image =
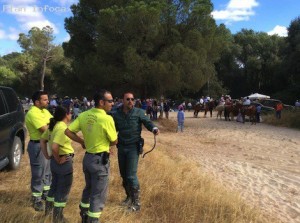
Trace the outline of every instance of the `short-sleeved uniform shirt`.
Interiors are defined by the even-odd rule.
[[[76,133],[81,131],[84,137],[86,151],[90,153],[94,153],[109,152],[110,142],[117,140],[117,135],[113,118],[109,114],[108,116],[103,109],[93,108],[80,114],[79,117],[72,122],[69,127],[69,130]]]
[[[42,134],[39,130],[39,128],[49,124],[51,118],[53,117],[50,112],[46,109],[41,109],[33,105],[27,113],[25,119],[26,126],[30,135],[30,139],[33,140],[40,140]]]
[[[52,144],[55,143],[59,145],[59,155],[71,154],[74,153],[74,150],[72,146],[71,145],[71,139],[64,134],[65,130],[67,129],[67,125],[65,122],[61,121],[59,122],[57,122],[52,132],[48,129],[42,134],[41,138],[47,140],[50,146],[50,148],[52,148]]]

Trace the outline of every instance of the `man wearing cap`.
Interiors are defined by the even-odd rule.
[[[141,154],[143,145],[143,139],[141,138],[142,124],[150,131],[155,135],[159,134],[158,128],[153,124],[149,118],[142,109],[134,107],[134,98],[133,93],[128,92],[123,95],[123,103],[122,107],[118,108],[116,112],[112,114],[115,122],[116,128],[118,132],[118,142],[117,146],[118,150],[118,157],[119,169],[123,182],[123,186],[127,195],[125,200],[121,203],[127,206],[133,211],[140,211],[140,205],[139,198],[140,188],[137,176],[137,172],[139,156]]]
[[[48,96],[47,92],[43,91],[37,91],[32,95],[32,100],[34,104],[26,114],[25,121],[30,137],[28,145],[28,152],[30,160],[31,170],[31,182],[32,200],[33,206],[36,211],[44,211],[44,206],[41,198],[45,199],[50,188],[51,180],[50,162],[46,159],[41,151],[40,143],[40,139],[43,132],[47,130],[50,119],[52,116],[48,110],[46,109],[49,103]]]

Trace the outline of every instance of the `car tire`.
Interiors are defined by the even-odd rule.
[[[9,161],[8,168],[11,170],[15,170],[19,168],[22,157],[22,142],[20,138],[16,136],[14,137],[14,141],[8,157]]]

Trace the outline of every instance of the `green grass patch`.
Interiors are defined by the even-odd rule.
[[[300,109],[296,109],[292,110],[283,110],[281,115],[281,119],[277,119],[275,115],[275,111],[274,113],[268,113],[268,114],[263,116],[263,122],[271,125],[278,126],[287,127],[291,128],[300,129]]]

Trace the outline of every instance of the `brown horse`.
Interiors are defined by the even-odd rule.
[[[212,112],[215,107],[215,102],[216,101],[212,100],[208,102],[206,102],[204,107],[205,111],[204,117],[206,117],[208,110],[210,113],[210,117],[212,117]]]
[[[194,117],[197,118],[198,116],[198,114],[199,112],[204,110],[204,104],[196,104],[193,109],[194,109]]]
[[[228,105],[224,105],[224,113],[225,121],[232,120],[234,120],[234,116],[237,116],[239,112],[239,107],[236,106],[236,104],[232,104]],[[229,117],[230,115],[231,119]]]
[[[249,118],[249,120],[253,126],[254,123],[256,126],[256,109],[255,105],[245,106],[241,105],[243,104],[237,103],[236,106],[238,108],[242,115],[243,121],[244,124],[245,122],[245,116],[248,116]]]
[[[249,116],[249,120],[250,120],[252,125],[255,124],[256,126],[256,107],[253,105],[249,106],[249,107],[244,109],[244,111],[242,111],[243,122],[244,120],[245,122],[245,115]]]

